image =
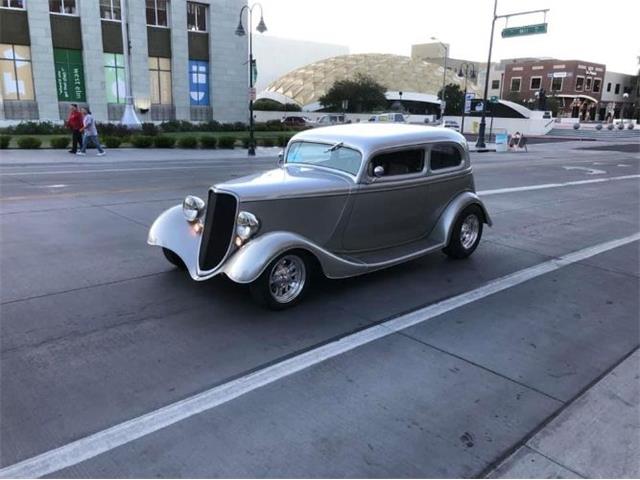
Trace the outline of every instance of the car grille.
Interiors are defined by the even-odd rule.
[[[229,194],[210,191],[209,194],[203,234],[199,254],[199,263],[201,270],[207,271],[215,269],[224,260],[233,239],[237,205],[237,201],[235,197]]]

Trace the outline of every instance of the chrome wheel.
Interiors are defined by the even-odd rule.
[[[464,220],[461,226],[460,233],[460,242],[464,249],[468,250],[473,247],[478,237],[480,229],[480,222],[478,217],[474,214],[469,214]]]
[[[270,293],[274,300],[279,303],[288,303],[295,299],[302,291],[304,287],[306,279],[306,268],[303,259],[295,255],[285,255],[274,264],[270,271],[268,284]]]

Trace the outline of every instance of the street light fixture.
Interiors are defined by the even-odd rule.
[[[256,69],[255,61],[253,57],[252,26],[252,17],[254,7],[260,7],[260,20],[256,28],[259,33],[264,33],[267,29],[266,25],[263,18],[263,9],[261,3],[256,3],[251,6],[245,5],[241,8],[239,15],[239,22],[234,34],[241,37],[246,35],[242,20],[242,15],[246,9],[247,15],[249,38],[249,59],[248,63],[249,79],[249,91],[250,95],[249,110],[250,115],[249,124],[249,135],[248,156],[255,156],[254,117],[253,113],[254,93],[254,84]]]
[[[475,69],[475,65],[472,63],[463,62],[459,67],[458,76],[460,78],[464,77],[464,92],[462,112],[461,127],[461,133],[464,134],[464,127],[466,108],[467,86],[467,81],[469,77],[474,83],[477,77]]]
[[[447,67],[448,50],[448,46],[440,41],[435,37],[431,37],[431,40],[435,41],[443,48],[444,52],[443,80],[442,87],[442,96],[440,105],[441,123],[445,124],[444,123],[445,98],[446,73]]]

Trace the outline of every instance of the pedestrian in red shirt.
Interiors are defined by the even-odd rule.
[[[71,104],[69,115],[66,122],[67,127],[72,130],[72,149],[68,151],[73,154],[77,153],[78,147],[82,145],[82,139],[83,117],[82,113],[79,110],[77,104]]]

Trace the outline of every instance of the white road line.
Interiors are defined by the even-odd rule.
[[[333,342],[295,356],[229,382],[106,429],[13,465],[0,469],[0,478],[33,478],[50,474],[92,458],[198,414],[207,411],[253,391],[332,358],[407,328],[417,325],[440,315],[558,269],[630,243],[640,240],[640,232],[632,235],[603,243],[556,258],[497,279],[481,287],[360,331]]]
[[[20,176],[43,175],[74,174],[105,173],[110,173],[142,171],[173,170],[198,169],[212,168],[218,166],[228,166],[232,165],[231,163],[219,164],[185,165],[167,167],[156,167],[150,168],[146,167],[134,168],[123,168],[101,169],[93,169],[89,168],[81,170],[64,170],[48,171],[26,172],[18,172],[0,173],[0,176]]]
[[[582,185],[596,183],[600,183],[623,180],[640,178],[640,174],[630,175],[611,177],[593,179],[587,180],[573,181],[558,183],[542,184],[517,187],[512,187],[480,191],[476,192],[481,196],[485,196],[517,192],[538,190],[571,186]]]

